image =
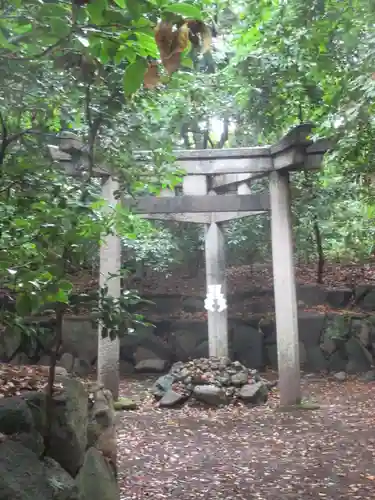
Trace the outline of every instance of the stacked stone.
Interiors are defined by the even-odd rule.
[[[252,404],[261,404],[267,401],[269,391],[272,385],[261,377],[258,372],[247,368],[238,361],[232,361],[227,358],[210,357],[197,359],[186,362],[178,362],[173,365],[169,373],[159,378],[153,386],[153,396],[159,400],[160,407],[170,407],[182,404],[192,398],[200,402],[213,406],[219,406],[231,404],[237,400]]]
[[[52,407],[52,427],[48,429],[46,419],[46,393],[39,391],[25,391],[16,396],[0,398],[0,499],[35,500],[119,500],[120,496],[119,488],[116,478],[116,440],[115,417],[111,393],[98,384],[85,385],[73,378],[60,377],[61,390],[54,395]],[[45,448],[44,438],[47,432],[49,436],[49,447]]]

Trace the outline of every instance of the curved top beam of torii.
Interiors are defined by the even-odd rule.
[[[310,137],[313,129],[313,124],[301,124],[291,129],[276,145],[247,148],[238,148],[195,150],[175,150],[176,166],[185,173],[182,196],[175,196],[175,192],[164,193],[160,196],[144,196],[138,199],[126,198],[122,202],[144,217],[156,219],[202,223],[221,222],[262,212],[269,211],[269,192],[256,193],[244,192],[215,197],[209,195],[222,193],[252,180],[266,176],[275,171],[311,170],[320,168],[323,156],[330,146],[327,140],[312,141]],[[87,160],[82,143],[74,134],[66,133],[60,138],[60,146],[50,146],[51,157],[58,162],[68,175],[81,175],[87,168]],[[106,178],[112,174],[108,169],[101,166],[94,169],[94,176]],[[147,151],[136,154],[140,161],[145,161],[149,155]]]

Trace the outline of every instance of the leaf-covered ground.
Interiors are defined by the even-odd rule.
[[[187,269],[181,267],[168,273],[161,273],[148,271],[142,281],[130,281],[128,285],[135,288],[141,287],[142,294],[162,294],[205,295],[205,274],[204,269],[190,274]],[[326,287],[349,287],[357,284],[375,284],[375,263],[357,264],[340,264],[326,264],[323,280]],[[227,269],[228,290],[232,293],[250,290],[255,287],[268,288],[272,287],[272,264],[254,264],[231,267]],[[301,284],[316,284],[316,265],[295,265],[296,281]],[[98,286],[96,276],[87,272],[81,272],[71,277],[78,290],[93,290]]]
[[[135,381],[122,381],[122,395],[132,395],[142,402],[139,411],[120,413],[118,436],[120,479],[123,500],[139,499],[218,500],[288,500],[324,499],[337,500],[375,499],[375,434],[374,430],[375,412],[374,384],[361,382],[355,379],[342,383],[331,380],[305,378],[303,382],[303,390],[310,400],[318,401],[321,407],[316,410],[296,410],[280,413],[276,392],[267,405],[255,408],[238,407],[214,410],[190,407],[177,410],[159,410],[146,393],[153,380]]]

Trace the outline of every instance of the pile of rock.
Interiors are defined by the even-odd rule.
[[[183,404],[191,398],[203,403],[213,406],[220,406],[229,404],[239,400],[249,404],[257,405],[267,401],[270,389],[275,385],[263,379],[256,370],[248,369],[238,361],[232,361],[227,358],[210,357],[197,359],[186,362],[178,362],[173,365],[169,373],[158,378],[152,390],[154,397],[159,400],[160,407],[170,407]]]
[[[115,419],[112,396],[109,391],[97,384],[85,385],[72,377],[60,377],[61,390],[54,395],[52,410],[52,427],[48,430],[46,418],[46,395],[44,391],[28,390],[17,391],[18,395],[0,398],[0,499],[35,500],[119,500],[120,495],[115,472],[116,444]],[[49,447],[45,448],[45,438],[47,431],[49,436]]]

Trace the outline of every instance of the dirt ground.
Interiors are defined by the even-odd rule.
[[[190,406],[174,410],[158,409],[147,392],[154,380],[123,380],[121,388],[121,396],[132,396],[141,403],[138,410],[119,414],[118,444],[119,448],[119,476],[122,493],[121,500],[143,499],[266,500],[302,500],[313,499],[338,500],[375,499],[375,433],[374,428],[375,412],[374,383],[365,383],[354,379],[342,383],[328,379],[305,377],[302,382],[304,397],[319,403],[320,409],[280,412],[277,391],[272,394],[267,405],[255,408],[241,406],[215,410]]]

